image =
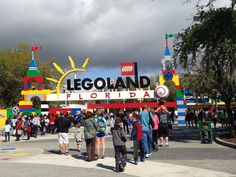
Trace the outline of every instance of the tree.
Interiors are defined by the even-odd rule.
[[[176,101],[176,90],[175,83],[172,81],[167,81],[163,84],[166,85],[169,89],[169,96],[167,97],[167,101],[174,102],[172,101]]]
[[[187,70],[192,75],[198,78],[199,85],[202,85],[202,89],[210,94],[214,88],[214,92],[219,92],[223,101],[225,102],[228,113],[231,114],[230,104],[232,99],[236,94],[236,12],[234,8],[236,0],[232,0],[231,7],[215,8],[213,4],[214,1],[210,1],[206,6],[198,6],[198,11],[193,20],[193,24],[190,28],[185,29],[183,33],[178,34],[176,43],[175,56],[183,68]]]
[[[16,105],[22,98],[20,93],[23,88],[23,78],[26,74],[26,70],[28,69],[28,65],[31,59],[31,46],[27,44],[21,44],[17,45],[16,49],[4,49],[0,51],[0,106],[5,108]],[[45,76],[50,77],[55,74],[55,71],[51,64],[55,59],[47,59],[47,62],[43,64],[40,60],[40,57],[36,54],[35,59],[38,67],[41,72],[41,74],[44,78],[47,77]],[[45,84],[45,88],[49,88],[52,86],[46,80]]]

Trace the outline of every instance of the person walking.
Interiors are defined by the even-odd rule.
[[[27,136],[27,140],[30,140],[31,133],[32,129],[30,119],[28,116],[25,120],[25,124],[26,128],[25,126]]]
[[[97,124],[96,139],[97,153],[97,157],[103,159],[104,159],[105,155],[105,139],[107,132],[107,123],[103,113],[100,109],[98,112],[97,110],[97,118],[95,118],[96,124]],[[102,146],[102,154],[100,157],[100,143]]]
[[[55,121],[55,125],[57,129],[58,134],[59,146],[61,154],[65,155],[69,155],[68,148],[69,150],[69,140],[68,133],[70,125],[70,123],[68,119],[64,117],[64,113],[62,110],[60,113],[60,117]]]
[[[152,127],[150,123],[150,121],[154,122],[153,121],[153,116],[152,114],[148,112],[148,109],[146,105],[144,105],[142,109],[144,110],[139,113],[139,119],[142,125],[142,140],[144,148],[145,156],[147,159],[152,153]],[[150,120],[151,118],[152,120]]]
[[[115,125],[111,130],[113,141],[113,143],[115,151],[115,168],[117,172],[122,172],[126,169],[125,168],[127,161],[127,151],[126,146],[125,144],[127,140],[126,137],[124,130],[122,127],[122,124],[123,122],[121,118],[116,118],[115,121]]]
[[[185,116],[186,128],[190,128],[190,111],[188,108],[185,113]]]
[[[134,128],[132,128],[130,140],[133,140],[133,147],[134,147],[133,151],[134,157],[134,161],[135,165],[138,165],[138,157],[140,154],[140,161],[143,162],[144,162],[144,150],[142,140],[142,126],[139,120],[138,119],[138,113],[135,113],[134,111],[132,118],[132,127]]]
[[[20,138],[22,134],[22,129],[23,127],[22,123],[22,119],[23,118],[19,117],[16,123],[16,140],[14,141],[20,141]]]
[[[154,125],[152,129],[152,141],[153,139],[152,144],[153,151],[154,150],[158,151],[158,126],[160,122],[159,123],[159,119],[157,115],[157,114],[154,109],[151,109],[151,113],[152,113],[154,118],[153,119],[153,123]]]
[[[128,118],[126,113],[125,113],[123,109],[122,108],[119,112],[119,116],[121,119],[123,123],[123,127],[124,131],[128,133],[129,135],[129,133]]]
[[[159,100],[159,106],[161,106],[157,109],[157,113],[159,120],[159,130],[160,142],[160,146],[168,147],[169,145],[169,130],[168,126],[169,126],[171,120],[170,119],[170,114],[164,104],[165,104],[165,101],[163,100]],[[164,142],[164,138],[165,140],[165,145]]]
[[[84,120],[82,120],[82,124],[84,127],[84,137],[86,144],[87,156],[86,161],[93,161],[98,159],[96,158],[95,157],[95,149],[96,133],[96,129],[97,129],[95,120],[92,112],[91,111],[87,111],[85,114]]]
[[[33,128],[33,134],[34,138],[37,138],[38,132],[39,126],[40,128],[40,117],[37,115],[35,115],[32,120]]]
[[[11,127],[9,119],[7,119],[4,126],[5,140],[4,142],[9,142],[10,140],[10,133]]]
[[[214,109],[212,115],[212,119],[214,127],[215,129],[216,127],[218,116],[218,114],[216,109]]]
[[[56,115],[55,117],[54,113],[51,113],[49,119],[49,132],[53,134],[55,133],[55,127]]]
[[[45,117],[42,115],[40,115],[40,130],[41,136],[45,135],[46,131],[46,126]]]

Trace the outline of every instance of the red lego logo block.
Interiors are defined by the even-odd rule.
[[[134,75],[135,73],[135,63],[133,62],[127,62],[119,64],[121,65],[121,75]]]

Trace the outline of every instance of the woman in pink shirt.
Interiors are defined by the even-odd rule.
[[[153,143],[152,144],[153,148],[152,146],[153,150],[159,151],[158,150],[158,131],[159,119],[157,115],[158,114],[156,114],[154,109],[151,109],[151,111],[153,115],[154,119],[153,120],[154,126],[152,130]]]

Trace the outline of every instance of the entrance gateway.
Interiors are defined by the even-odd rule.
[[[115,80],[110,78],[103,78],[99,77],[93,80],[89,78],[82,79],[66,80],[66,85],[67,89],[71,93],[61,93],[61,88],[63,80],[70,74],[76,72],[86,72],[89,61],[89,58],[86,59],[82,67],[76,68],[74,61],[70,56],[68,58],[71,65],[71,69],[65,72],[60,66],[55,63],[52,63],[61,76],[58,80],[54,78],[45,78],[48,80],[56,83],[56,90],[43,89],[43,77],[42,77],[34,59],[34,51],[32,51],[32,59],[30,62],[29,67],[24,78],[24,89],[21,93],[24,97],[24,101],[19,101],[19,107],[21,112],[36,112],[35,108],[33,108],[33,103],[29,100],[33,97],[37,96],[41,101],[41,107],[42,113],[46,113],[49,110],[48,103],[52,101],[64,101],[62,102],[70,101],[88,101],[88,104],[82,105],[83,109],[108,108],[139,108],[145,105],[152,107],[158,107],[158,102],[139,102],[135,103],[101,104],[89,104],[89,101],[94,100],[104,100],[108,102],[112,100],[136,99],[140,100],[145,99],[156,99],[156,90],[149,90],[150,80],[147,76],[138,76],[137,62],[129,62],[121,63],[121,75],[124,77],[117,77]],[[165,52],[165,57],[162,61],[163,66],[162,70],[162,74],[159,78],[159,83],[164,84],[165,80],[172,80],[176,86],[176,102],[170,102],[166,103],[166,107],[177,107],[178,113],[178,125],[185,125],[184,115],[185,117],[186,104],[185,106],[183,96],[179,88],[179,78],[174,69],[173,68],[173,60],[170,56],[170,53],[167,44]],[[33,80],[38,83],[38,88],[32,89],[29,83]],[[129,90],[127,91],[116,91],[119,89]],[[130,88],[135,89],[133,92]]]

